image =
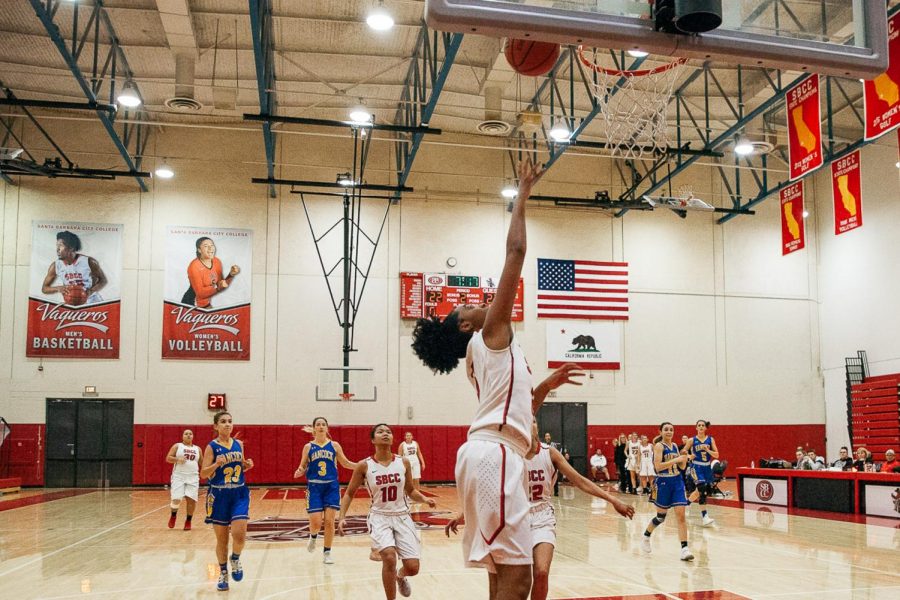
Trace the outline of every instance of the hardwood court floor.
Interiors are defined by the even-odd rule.
[[[51,501],[27,504],[4,498],[0,502],[0,599],[97,597],[132,599],[232,598],[381,599],[380,564],[367,560],[369,543],[366,535],[338,538],[333,553],[337,564],[324,566],[320,551],[309,555],[304,540],[297,539],[305,524],[304,500],[287,499],[297,495],[256,488],[252,492],[251,517],[257,537],[265,538],[248,542],[242,557],[246,577],[226,595],[215,591],[214,535],[199,514],[194,531],[182,531],[183,512],[174,531],[166,528],[168,491],[139,489],[94,492],[71,496],[56,494]],[[690,542],[697,559],[692,563],[679,562],[677,532],[673,518],[654,534],[652,556],[642,556],[639,546],[641,533],[653,513],[645,497],[624,497],[638,508],[633,523],[614,515],[604,502],[563,487],[557,508],[558,544],[550,581],[551,598],[723,598],[813,598],[820,600],[843,598],[900,598],[900,521],[879,520],[877,525],[795,516],[776,508],[713,506],[716,527],[700,528],[696,506],[689,517]],[[462,568],[458,539],[445,539],[440,514],[422,517],[434,524],[423,530],[422,572],[412,580],[413,598],[486,598],[486,576],[482,571]],[[437,513],[455,510],[457,504],[453,488],[429,488],[438,501]],[[355,513],[362,513],[369,502],[361,498],[354,502]],[[21,496],[32,500],[41,493],[28,491]]]

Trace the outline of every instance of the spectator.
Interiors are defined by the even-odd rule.
[[[817,456],[814,449],[810,449],[807,453],[807,456],[809,460],[810,466],[809,465],[810,470],[825,470],[826,468],[824,458]]]
[[[885,473],[900,473],[900,460],[897,459],[893,449],[888,449],[885,453],[885,462],[882,464],[880,472]]]
[[[849,451],[847,447],[840,447],[840,454],[839,458],[832,463],[831,466],[836,468],[840,468],[844,471],[849,471],[853,466],[853,460],[849,455]]]
[[[859,447],[856,452],[857,460],[853,464],[853,470],[861,472],[866,470],[866,465],[872,465],[873,463],[872,456],[865,447]],[[869,466],[869,470],[873,469]]]
[[[800,448],[796,452],[796,459],[792,466],[794,469],[811,470],[812,466],[809,458]]]
[[[558,451],[562,451],[559,442],[553,442],[550,432],[545,432],[544,437],[544,444],[545,444],[558,450]]]
[[[607,467],[607,459],[603,454],[601,449],[597,448],[594,455],[590,459],[591,474],[594,480],[599,480],[599,474],[602,472],[604,476],[604,481],[608,481],[610,477]]]
[[[624,433],[620,433],[614,451],[614,460],[619,480],[619,491],[625,493],[634,488],[631,487],[630,474],[626,469],[627,453],[627,441]]]

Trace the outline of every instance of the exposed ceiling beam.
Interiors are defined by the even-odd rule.
[[[274,117],[276,110],[274,60],[274,47],[271,0],[249,0],[250,17],[255,61],[260,114]],[[275,152],[276,140],[270,124],[267,120],[262,126],[267,167],[267,178],[272,181],[275,177]],[[269,183],[269,197],[276,198],[275,184]]]

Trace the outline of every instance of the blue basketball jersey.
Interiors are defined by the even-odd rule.
[[[706,465],[710,463],[711,457],[709,451],[711,450],[713,441],[711,436],[707,436],[706,439],[701,441],[698,436],[694,436],[692,443],[692,451],[693,463],[701,465]]]
[[[227,486],[234,487],[244,485],[243,460],[242,448],[238,440],[232,439],[230,446],[226,447],[217,440],[213,440],[209,444],[213,451],[213,463],[217,460],[219,456],[225,455],[226,463],[218,468],[208,480],[209,485],[214,486]]]
[[[308,455],[309,462],[307,468],[307,480],[311,483],[326,483],[338,480],[338,475],[336,459],[336,453],[332,443],[329,439],[324,445],[317,445],[314,441],[310,442],[310,447]]]
[[[663,447],[661,462],[665,462],[673,460],[679,456],[680,452],[677,444],[668,445],[664,442],[660,442]],[[680,474],[677,465],[672,465],[659,471],[657,476],[666,477]]]

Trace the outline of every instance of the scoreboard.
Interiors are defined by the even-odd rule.
[[[491,276],[453,275],[434,273],[400,272],[400,302],[401,318],[419,318],[430,316],[446,317],[457,305],[488,303],[493,302],[499,277]],[[524,293],[523,281],[520,277],[512,314],[512,321],[524,321],[523,303]]]

